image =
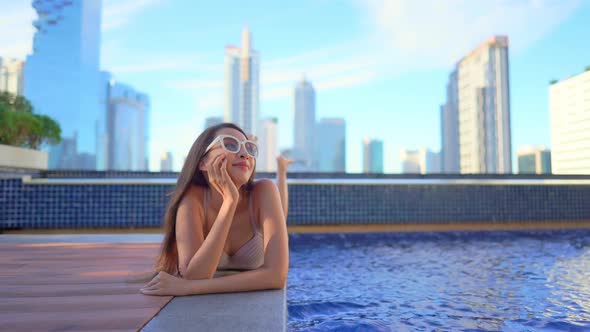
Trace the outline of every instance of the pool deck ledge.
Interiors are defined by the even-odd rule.
[[[29,234],[24,235],[0,235],[0,296],[3,300],[0,306],[0,326],[10,331],[59,330],[176,331],[192,330],[215,331],[285,331],[287,324],[286,290],[279,290],[179,297],[142,295],[138,290],[144,283],[129,282],[151,270],[161,239],[160,234],[49,234],[45,235]]]

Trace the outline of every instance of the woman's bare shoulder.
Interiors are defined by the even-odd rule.
[[[274,182],[270,179],[262,179],[255,181],[253,184],[253,190],[252,190],[255,195],[256,196],[272,194],[276,189],[276,186]]]
[[[274,182],[270,179],[261,179],[254,182],[252,192],[253,197],[257,206],[260,206],[261,203],[267,202],[272,199],[273,195],[279,197],[278,189]]]
[[[204,192],[205,187],[192,185],[186,192],[180,202],[180,206],[185,206],[191,208],[202,208]]]

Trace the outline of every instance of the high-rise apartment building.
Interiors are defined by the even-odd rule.
[[[278,118],[268,118],[262,120],[259,129],[258,141],[259,149],[259,155],[257,159],[257,165],[256,167],[258,171],[271,172],[275,172],[277,169],[277,163],[276,159],[279,155],[278,132]]]
[[[172,154],[169,150],[168,152],[162,154],[160,158],[160,171],[163,172],[171,172],[173,169],[173,158]]]
[[[458,120],[460,173],[511,173],[511,140],[508,49],[508,38],[504,36],[494,36],[472,51],[457,63]],[[443,153],[449,149],[443,143]]]
[[[346,172],[346,126],[344,118],[323,118],[316,124],[316,133],[315,135],[317,143],[316,157],[318,169],[321,172]]]
[[[402,149],[400,152],[400,157],[402,173],[409,174],[424,174],[441,173],[441,160],[440,153],[434,152],[425,148],[421,148],[416,150]]]
[[[383,173],[384,165],[383,160],[383,141],[374,139],[365,138],[363,141],[363,173]]]
[[[207,117],[205,120],[205,128],[207,128],[223,123],[223,117],[218,117],[214,116],[216,117]]]
[[[446,103],[440,106],[441,130],[441,150],[440,154],[441,162],[441,167],[440,171],[443,173],[460,173],[459,142],[459,129],[458,106],[458,72],[456,68],[449,76],[449,81],[447,84],[447,96]]]
[[[107,120],[108,144],[108,169],[117,170],[144,171],[148,169],[149,151],[148,119],[150,106],[149,97],[142,93],[137,92],[131,87],[127,85],[111,81],[109,95],[109,106]]]
[[[0,92],[8,92],[15,95],[23,95],[24,85],[24,62],[20,60],[11,58],[4,58],[0,57]]]
[[[549,89],[550,128],[551,134],[551,165],[553,174],[590,174],[590,70],[552,84]]]
[[[525,146],[520,148],[517,152],[518,166],[518,174],[551,174],[551,151],[544,147]]]

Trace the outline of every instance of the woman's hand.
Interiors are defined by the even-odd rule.
[[[224,154],[220,154],[213,159],[208,165],[207,170],[209,182],[213,187],[216,190],[220,193],[225,201],[236,202],[237,204],[239,197],[239,193],[238,189],[229,175],[227,171],[227,158]]]
[[[258,137],[252,134],[248,134],[247,137],[247,139],[255,142],[258,143]]]
[[[165,272],[161,271],[145,286],[141,288],[140,292],[145,295],[173,296],[181,296],[190,294],[189,281],[184,279],[173,276]]]
[[[281,155],[277,157],[278,173],[281,174],[285,174],[289,165],[295,161],[287,158]]]

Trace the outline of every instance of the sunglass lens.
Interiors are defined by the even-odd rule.
[[[226,149],[231,152],[235,152],[234,153],[238,152],[240,148],[240,144],[239,143],[236,139],[228,137],[225,137],[223,140],[223,144]]]
[[[258,155],[258,149],[256,145],[252,143],[247,142],[245,145],[246,145],[247,152],[251,155],[256,158]]]

